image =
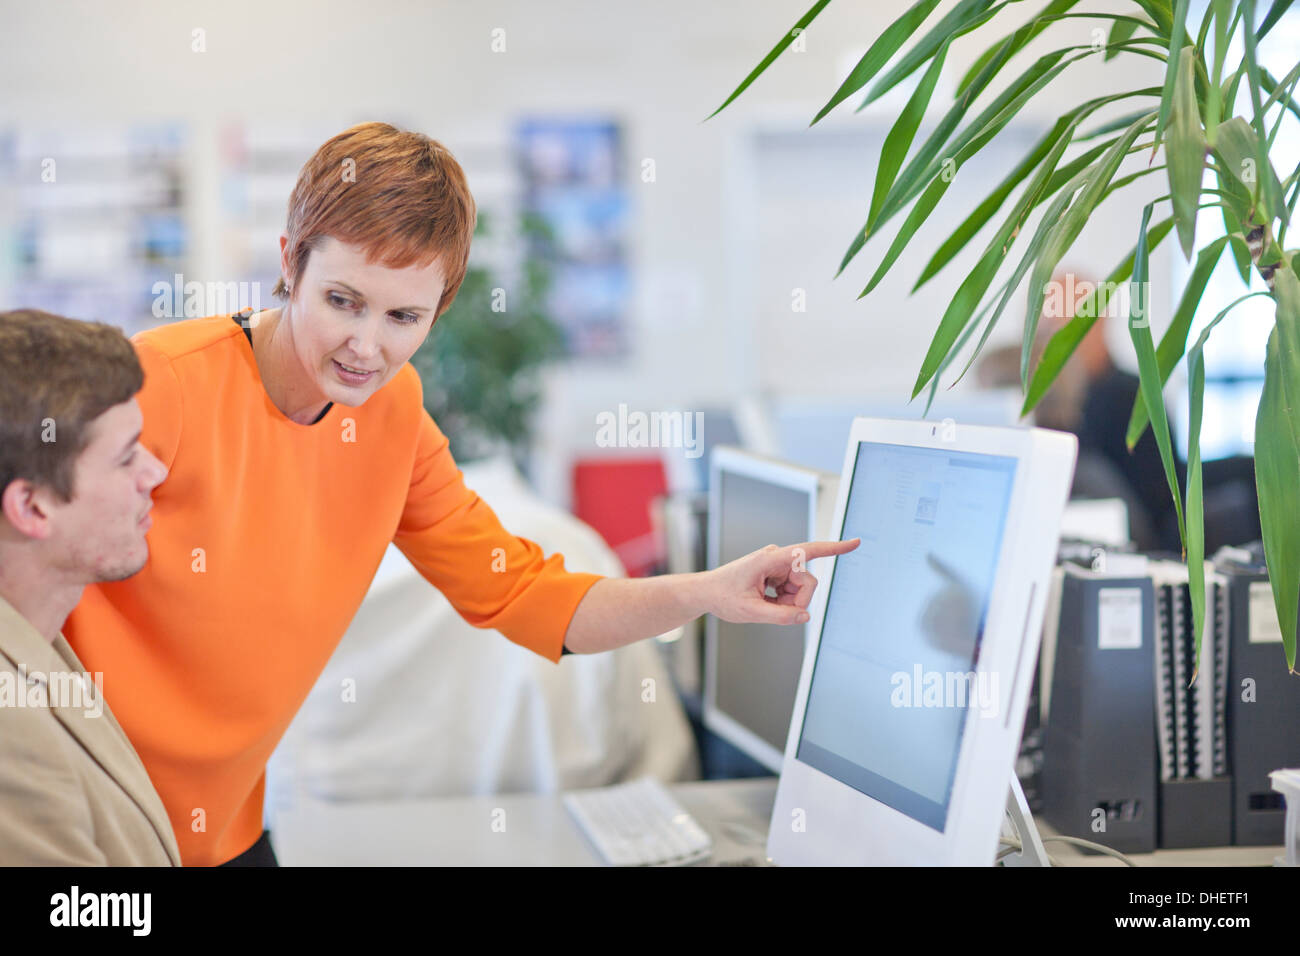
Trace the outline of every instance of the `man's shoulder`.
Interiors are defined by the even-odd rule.
[[[13,763],[20,760],[36,760],[47,769],[70,775],[72,764],[68,748],[55,742],[69,737],[69,732],[55,717],[50,702],[50,693],[57,693],[65,682],[63,673],[30,667],[25,663],[16,663],[4,654],[0,654],[0,763],[7,769],[17,769]]]

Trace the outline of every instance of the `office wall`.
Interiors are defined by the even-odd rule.
[[[860,303],[855,299],[884,247],[873,243],[834,284],[829,279],[867,208],[875,164],[872,143],[882,137],[907,90],[856,117],[848,103],[811,132],[806,126],[862,50],[907,3],[834,2],[807,31],[805,52],[788,52],[738,101],[708,123],[703,120],[810,5],[804,0],[633,3],[586,0],[421,3],[410,0],[297,3],[23,3],[4,0],[0,48],[0,124],[61,129],[82,125],[175,117],[190,127],[192,273],[230,280],[231,258],[220,237],[218,148],[223,124],[235,121],[267,127],[340,129],[363,118],[390,119],[429,133],[458,153],[480,198],[507,195],[514,187],[506,152],[511,124],[519,114],[609,114],[624,122],[634,206],[631,258],[635,273],[630,356],[621,362],[570,361],[549,371],[536,478],[545,497],[566,502],[569,459],[595,451],[595,413],[620,405],[647,410],[714,405],[765,389],[842,392],[863,380],[891,389],[909,386],[942,307],[963,273],[954,266],[915,301],[905,296],[919,263]],[[1158,83],[1156,62],[1121,60],[1068,73],[1027,111],[1015,136],[1022,143],[1080,95]],[[1103,275],[1134,241],[1141,205],[1161,190],[1132,186],[1094,216],[1069,263],[1081,271]],[[1052,30],[1016,60],[1022,68],[1046,48],[1090,41],[1091,23],[1081,21]],[[989,41],[988,33],[955,41],[944,77],[948,90]],[[988,170],[952,190],[964,210],[975,204]],[[1016,303],[997,340],[1016,337],[1023,311]],[[1017,4],[1000,15],[1008,30],[1033,11]],[[654,159],[656,181],[644,184],[636,174],[643,159]],[[808,312],[790,311],[794,288],[807,290]],[[1154,264],[1157,287],[1168,270],[1163,251]],[[505,52],[492,52],[493,30],[504,30]],[[193,51],[195,29],[203,30],[204,52]],[[1127,349],[1122,325],[1114,341]]]

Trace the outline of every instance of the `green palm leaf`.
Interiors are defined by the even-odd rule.
[[[1185,542],[1186,530],[1180,494],[1174,463],[1172,446],[1157,364],[1154,344],[1150,328],[1150,300],[1147,291],[1149,280],[1149,253],[1146,243],[1146,228],[1154,204],[1148,204],[1143,211],[1142,224],[1136,249],[1132,286],[1141,305],[1137,322],[1130,317],[1129,330],[1138,358],[1140,391],[1149,414],[1167,480],[1173,495],[1180,536]]]
[[[1288,668],[1295,673],[1297,606],[1300,601],[1300,514],[1295,505],[1295,489],[1300,486],[1300,453],[1289,424],[1297,413],[1296,406],[1287,399],[1282,382],[1282,357],[1276,328],[1268,341],[1264,387],[1257,414],[1255,436],[1256,483],[1259,501],[1263,544]]]
[[[1202,421],[1205,375],[1203,350],[1211,332],[1238,304],[1252,297],[1266,294],[1257,292],[1240,297],[1221,311],[1209,322],[1188,354],[1189,390],[1189,424],[1185,548],[1189,573],[1189,585],[1194,625],[1194,646],[1193,659],[1199,668],[1200,650],[1204,629],[1205,607],[1205,586],[1203,496],[1202,492],[1203,474],[1199,441]],[[1191,682],[1197,678],[1195,667]]]
[[[1137,250],[1136,245],[1121,263],[1115,267],[1102,284],[1080,302],[1075,316],[1049,340],[1032,378],[1021,413],[1022,417],[1032,411],[1051,386],[1078,345],[1102,315],[1106,313],[1109,306],[1107,298],[1102,292],[1129,278],[1133,272]],[[1146,230],[1145,241],[1147,250],[1154,250],[1172,229],[1172,218],[1167,218]]]
[[[1185,22],[1190,0],[1177,0],[1173,15],[1172,23],[1169,35],[1167,67],[1153,147],[1153,154],[1158,147],[1172,109],[1173,95],[1181,48],[1186,45]]]
[[[706,120],[715,116],[745,91],[777,58],[815,18],[829,4],[830,0],[818,0],[792,29],[783,34],[782,38],[759,64],[726,99]]]
[[[888,134],[881,149],[868,221],[874,221],[911,145],[912,141],[927,107],[942,69],[948,47],[946,42],[935,55],[929,68]]]
[[[1194,54],[1191,47],[1184,47],[1181,52],[1174,87],[1166,148],[1169,179],[1175,225],[1184,255],[1189,259],[1195,244],[1194,237],[1207,145],[1202,131],[1194,84]]]
[[[1152,112],[1140,117],[1120,136],[1110,148],[1090,169],[1086,184],[1069,208],[1054,224],[1035,263],[1030,279],[1022,350],[1021,373],[1023,387],[1028,388],[1030,355],[1040,313],[1047,290],[1047,284],[1060,261],[1077,238],[1088,218],[1097,206],[1129,148],[1156,114]],[[1144,221],[1142,236],[1144,241],[1146,225]]]
[[[815,124],[840,103],[866,85],[895,54],[938,4],[938,0],[922,0],[908,9],[881,34],[859,61],[830,100],[816,115],[810,125]]]
[[[1161,340],[1156,352],[1161,384],[1166,384],[1174,369],[1183,356],[1190,328],[1205,289],[1228,241],[1226,237],[1221,237],[1202,250],[1190,275],[1172,319]],[[1127,447],[1132,450],[1145,432],[1149,420],[1145,404],[1140,393],[1135,398],[1126,435]]]

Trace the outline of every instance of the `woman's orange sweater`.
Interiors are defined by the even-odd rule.
[[[220,864],[247,850],[262,833],[264,765],[350,623],[390,542],[475,627],[492,628],[540,655],[557,662],[572,614],[600,575],[566,572],[562,555],[545,556],[537,544],[506,532],[489,506],[465,485],[445,437],[423,407],[421,379],[409,364],[358,408],[335,404],[312,426],[293,423],[269,400],[248,340],[229,315],[178,322],[140,333],[133,340],[144,370],[142,443],[169,468],[169,476],[155,491],[149,560],[143,571],[124,581],[90,585],[62,631],[88,671],[104,673],[104,694],[146,767],[166,807],[186,866]]]

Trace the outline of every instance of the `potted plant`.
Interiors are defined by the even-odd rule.
[[[903,219],[861,295],[867,295],[913,245],[960,167],[999,133],[1046,85],[1074,64],[1137,56],[1159,61],[1163,84],[1100,96],[1081,95],[928,258],[916,286],[932,279],[987,223],[999,223],[975,266],[959,283],[931,341],[912,394],[930,391],[977,331],[977,356],[1020,284],[1028,279],[1020,368],[1025,414],[1035,407],[1119,287],[1131,290],[1130,330],[1141,383],[1126,436],[1130,448],[1152,427],[1174,501],[1188,567],[1198,661],[1205,607],[1202,473],[1199,442],[1205,375],[1203,352],[1208,335],[1242,300],[1268,295],[1276,308],[1255,432],[1256,478],[1262,536],[1288,666],[1294,674],[1300,581],[1300,417],[1292,411],[1300,400],[1300,258],[1284,241],[1300,188],[1300,166],[1272,149],[1285,112],[1300,116],[1293,94],[1300,76],[1300,61],[1280,80],[1261,67],[1256,47],[1290,7],[1290,0],[1275,0],[1260,19],[1253,0],[1211,0],[1199,23],[1189,21],[1189,0],[1134,0],[1128,13],[1077,12],[1078,0],[1052,0],[986,49],[960,79],[955,96],[920,146],[911,151],[953,39],[978,31],[989,32],[1008,2],[961,0],[902,52],[938,5],[938,0],[918,0],[882,32],[812,122],[867,87],[860,110],[924,67],[924,72],[883,142],[867,220],[848,246],[839,273],[891,221]],[[1052,337],[1035,364],[1037,324],[1054,270],[1076,241],[1088,217],[1113,193],[1143,176],[1164,175],[1169,192],[1143,208],[1133,249]],[[1149,254],[1166,236],[1174,235],[1185,258],[1192,259],[1199,209],[1219,208],[1223,232],[1197,253],[1169,327],[1156,345],[1147,318]],[[1268,290],[1244,294],[1211,320],[1189,348],[1189,332],[1210,273],[1227,248],[1246,286],[1257,273]],[[1184,355],[1188,364],[1190,426],[1185,494],[1179,487],[1162,388]],[[1011,59],[1033,39],[1061,23],[1106,24],[1090,30],[1091,43],[1067,44],[1043,54],[991,96],[991,85]],[[830,0],[818,0],[710,117],[736,99],[817,17]],[[1118,174],[1124,158],[1149,153],[1152,162],[1136,173]],[[1245,54],[1234,66],[1226,55],[1238,34]],[[1021,228],[1040,206],[1043,212],[1034,230]],[[1239,96],[1248,105],[1236,115]]]
[[[552,279],[548,265],[535,255],[524,256],[519,281],[510,288],[483,265],[471,264],[454,302],[411,359],[423,382],[425,407],[449,439],[453,456],[461,464],[506,452],[526,475],[532,419],[542,395],[538,374],[543,365],[563,353],[563,332],[547,313],[546,300]],[[547,224],[535,215],[525,213],[519,224],[523,238],[543,242],[550,236]],[[474,235],[482,237],[489,235],[489,217],[481,210]]]

